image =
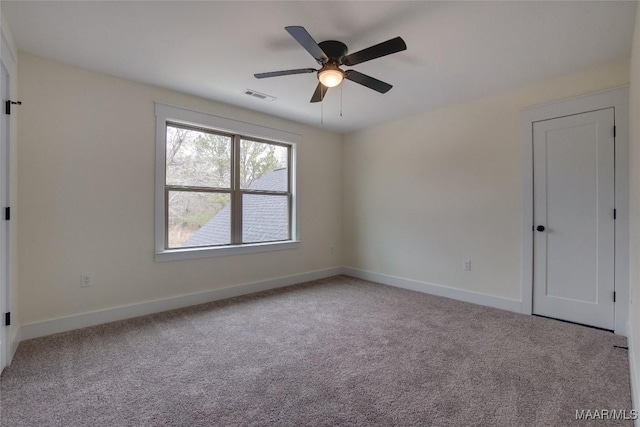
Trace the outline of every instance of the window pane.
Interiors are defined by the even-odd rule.
[[[281,196],[257,194],[243,194],[242,219],[243,239],[243,243],[263,242],[285,240],[289,240],[289,197],[285,195]]]
[[[229,188],[231,180],[231,137],[195,130],[185,129],[167,125],[166,144],[166,185],[172,185]]]
[[[240,182],[241,188],[246,189],[278,191],[288,191],[288,147],[242,139],[240,143]]]
[[[231,244],[230,194],[224,193],[169,191],[168,198],[168,247],[173,248]]]

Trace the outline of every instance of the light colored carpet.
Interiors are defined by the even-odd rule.
[[[137,318],[22,342],[12,364],[0,378],[0,418],[3,426],[473,426],[549,426],[586,425],[574,419],[576,409],[631,409],[627,351],[613,345],[627,346],[624,338],[611,333],[542,318],[521,315],[340,276],[273,291]],[[628,422],[594,421],[599,425],[632,425]]]

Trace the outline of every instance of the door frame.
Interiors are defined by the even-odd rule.
[[[1,276],[0,281],[0,326],[2,337],[2,345],[0,349],[0,371],[11,363],[17,345],[18,337],[14,332],[16,328],[12,326],[5,326],[5,313],[12,311],[11,301],[12,297],[11,293],[12,283],[14,278],[12,268],[15,264],[15,241],[11,241],[15,236],[15,221],[9,222],[4,219],[4,208],[10,206],[15,212],[15,195],[11,192],[15,190],[14,173],[11,168],[15,165],[13,157],[13,141],[15,137],[16,122],[15,115],[9,119],[8,139],[0,142],[2,169],[0,180],[0,207],[2,211],[0,234],[0,272]],[[8,99],[14,99],[17,88],[16,81],[17,76],[16,69],[17,59],[15,55],[14,46],[9,42],[10,38],[4,19],[0,19],[0,65],[6,69],[10,80],[10,85],[6,88]],[[1,114],[5,114],[4,107],[4,102],[0,102]],[[12,322],[15,323],[15,313],[14,311]]]
[[[581,96],[534,106],[520,110],[522,139],[522,184],[523,188],[522,209],[522,245],[521,286],[522,298],[521,313],[531,315],[533,311],[533,243],[534,195],[533,164],[533,123],[541,121],[614,107],[614,121],[616,127],[615,148],[615,200],[617,216],[615,223],[615,263],[614,268],[615,280],[614,287],[616,294],[614,333],[627,336],[627,328],[629,305],[629,164],[628,156],[629,146],[629,85]]]

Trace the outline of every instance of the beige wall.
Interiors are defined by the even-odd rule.
[[[226,287],[333,267],[341,265],[342,136],[303,125],[155,87],[96,73],[21,53],[19,88],[23,104],[19,117],[20,134],[18,176],[20,239],[18,250],[20,286],[20,323],[24,324],[106,308]],[[303,140],[298,146],[298,205],[301,246],[297,249],[247,255],[158,263],[154,263],[154,182],[155,128],[154,101],[189,108],[300,134]],[[94,287],[80,288],[80,274],[86,272],[93,276]],[[336,254],[329,253],[332,245],[336,246]]]
[[[634,408],[640,409],[640,366],[640,249],[640,119],[640,7],[636,19],[631,60],[630,111],[630,305],[629,310],[630,316],[629,323],[630,359],[634,365],[631,372],[634,377],[631,383],[635,385]]]
[[[344,241],[345,266],[515,300],[521,300],[522,147],[519,109],[526,107],[622,85],[629,83],[629,63],[625,61],[586,71],[384,124],[345,136]],[[464,259],[472,259],[472,271],[468,272],[462,269]]]

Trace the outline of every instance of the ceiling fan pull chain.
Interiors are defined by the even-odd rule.
[[[321,105],[321,126],[323,123],[323,107],[324,103],[322,99],[320,103]]]
[[[340,90],[341,94],[340,103],[340,117],[344,116],[343,115],[343,89],[344,85],[341,85]]]

